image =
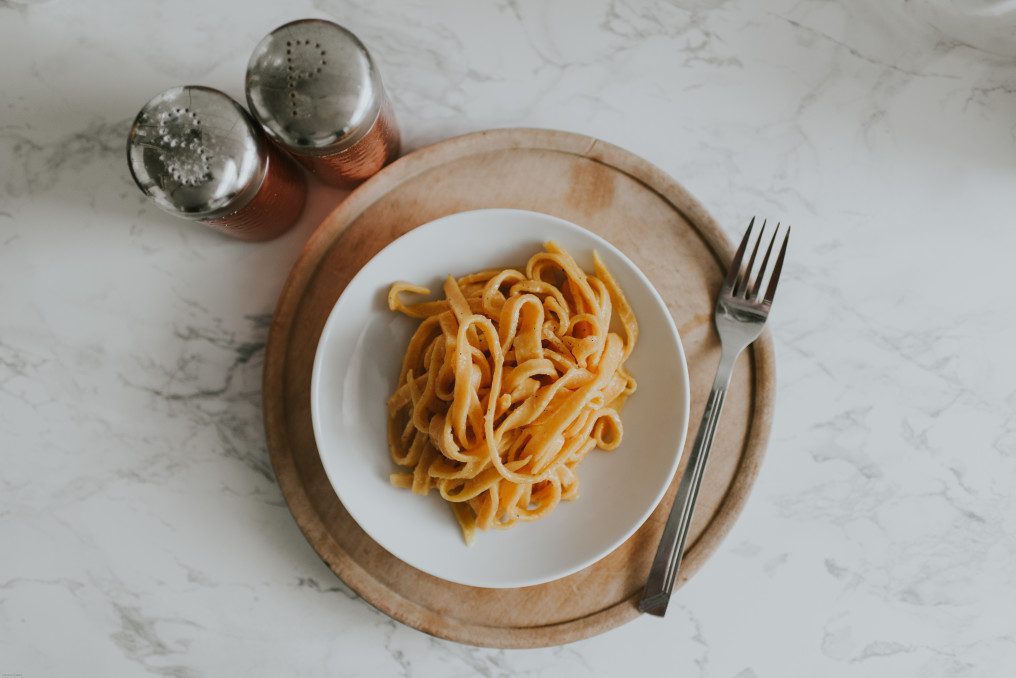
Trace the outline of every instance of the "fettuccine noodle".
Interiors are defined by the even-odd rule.
[[[594,252],[594,275],[586,274],[566,251],[552,242],[528,260],[524,270],[489,270],[444,281],[444,300],[407,303],[403,297],[430,294],[430,290],[404,282],[393,283],[388,294],[388,308],[422,321],[408,344],[396,389],[389,401],[388,445],[393,462],[408,470],[390,474],[391,484],[423,495],[435,490],[450,503],[467,544],[474,540],[476,529],[503,528],[546,516],[560,501],[578,498],[577,466],[593,447],[612,451],[621,441],[623,431],[619,411],[637,384],[624,366],[638,338],[638,323],[620,287]]]

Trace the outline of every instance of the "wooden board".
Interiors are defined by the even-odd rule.
[[[316,343],[330,309],[352,276],[385,245],[414,227],[453,212],[490,207],[520,208],[545,212],[575,222],[605,237],[638,264],[667,302],[681,333],[689,364],[692,396],[689,441],[694,438],[719,357],[719,344],[710,320],[716,292],[734,249],[705,209],[668,175],[633,154],[590,137],[550,130],[504,129],[465,135],[416,151],[394,163],[352,193],[314,232],[285,284],[272,324],[265,365],[263,396],[268,443],[277,479],[298,525],[324,562],[366,601],[397,620],[433,635],[470,644],[497,647],[531,647],[561,644],[603,632],[639,615],[635,606],[678,482],[637,534],[603,560],[569,577],[539,586],[507,590],[480,589],[448,583],[406,565],[382,549],[362,531],[343,508],[325,476],[315,444],[310,415],[309,386]],[[738,362],[697,505],[679,584],[700,569],[731,526],[744,503],[761,461],[772,415],[774,364],[771,338],[765,333]]]

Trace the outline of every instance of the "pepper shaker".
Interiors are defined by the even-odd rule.
[[[294,162],[267,140],[245,110],[227,95],[215,89],[198,86],[174,87],[156,96],[140,110],[130,130],[127,147],[129,169],[139,188],[160,207],[178,216],[201,221],[230,236],[249,241],[267,240],[282,234],[294,224],[304,205],[306,194],[306,179]]]
[[[267,135],[326,183],[348,187],[373,175],[398,155],[399,132],[377,68],[363,43],[347,29],[328,21],[309,19],[288,23],[276,29],[260,42],[250,58],[246,78],[246,92],[249,108]]]

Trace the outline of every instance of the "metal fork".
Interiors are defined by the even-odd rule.
[[[715,310],[715,323],[721,342],[721,359],[686,469],[683,475],[639,604],[639,610],[658,616],[664,616],[674,587],[704,470],[736,359],[744,349],[759,337],[769,313],[779,279],[789,239],[789,226],[782,231],[782,244],[774,261],[770,259],[781,233],[779,222],[767,239],[765,222],[758,230],[752,217],[722,286]],[[751,255],[745,267],[743,256],[753,240]],[[764,245],[765,253],[759,266],[755,266],[756,259]],[[764,279],[769,282],[761,294]]]

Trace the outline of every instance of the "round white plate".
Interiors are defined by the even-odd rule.
[[[610,553],[640,527],[662,498],[677,468],[685,440],[689,416],[689,381],[683,348],[675,324],[661,297],[634,264],[607,241],[569,222],[542,213],[505,209],[489,209],[454,214],[418,227],[388,245],[357,273],[338,299],[324,327],[315,356],[311,390],[312,420],[323,467],[338,497],[353,518],[379,545],[415,568],[452,582],[479,587],[508,588],[539,584],[572,574]],[[425,285],[439,295],[445,275],[458,276],[488,268],[521,266],[550,239],[565,247],[584,270],[592,271],[592,251],[598,251],[632,305],[640,325],[640,338],[626,365],[638,382],[637,392],[629,398],[621,414],[624,431],[622,444],[612,452],[592,451],[579,467],[580,496],[575,501],[561,502],[547,518],[506,529],[478,533],[474,545],[466,547],[449,506],[434,492],[425,498],[391,486],[387,476],[396,469],[387,452],[386,403],[396,383],[406,345],[418,322],[387,310],[386,297],[390,284],[398,279]]]

